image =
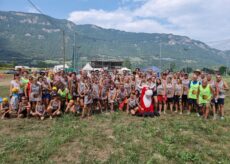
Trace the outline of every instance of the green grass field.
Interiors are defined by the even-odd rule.
[[[226,163],[230,163],[230,100],[228,96],[226,104],[226,119],[222,121],[218,120],[204,120],[193,114],[189,116],[185,115],[168,114],[157,118],[140,118],[129,116],[125,113],[119,112],[94,115],[91,119],[82,120],[78,117],[70,115],[65,115],[59,118],[51,120],[47,119],[43,121],[33,119],[20,119],[0,120],[0,163]],[[1,93],[8,93],[8,89],[1,87]]]

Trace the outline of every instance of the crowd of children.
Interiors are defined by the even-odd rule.
[[[189,75],[183,72],[174,72],[165,71],[160,75],[150,70],[145,72],[136,69],[133,73],[124,72],[120,75],[117,70],[110,71],[95,71],[87,72],[81,71],[78,75],[74,72],[70,73],[66,73],[62,71],[57,72],[47,71],[38,74],[35,70],[30,74],[26,71],[22,70],[15,74],[13,79],[10,83],[10,90],[9,97],[4,97],[0,107],[1,115],[2,119],[16,117],[20,118],[29,117],[36,117],[42,120],[48,117],[51,119],[56,116],[60,116],[65,113],[72,113],[76,115],[80,115],[82,118],[89,117],[96,112],[113,112],[117,110],[127,111],[127,114],[145,116],[144,110],[140,103],[140,99],[142,91],[147,89],[151,91],[150,95],[152,100],[151,104],[154,108],[154,115],[166,114],[167,112],[182,114],[186,112],[188,115],[195,110],[198,116],[202,115],[206,119],[212,114],[214,120],[219,115],[221,119],[224,119],[224,105],[225,93],[229,88],[227,83],[222,79],[221,75],[217,74],[214,80],[212,75],[197,70],[193,74]]]

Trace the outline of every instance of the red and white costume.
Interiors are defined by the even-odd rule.
[[[140,100],[140,104],[139,104],[141,108],[138,109],[137,113],[140,114],[147,114],[154,113],[154,107],[152,101],[152,97],[153,93],[152,90],[147,89],[149,88],[144,87],[141,92]]]

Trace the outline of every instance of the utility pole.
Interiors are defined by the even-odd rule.
[[[63,50],[63,70],[65,71],[66,55],[65,54],[65,32],[63,29],[62,33],[63,31],[63,48],[62,46]]]
[[[75,71],[76,69],[76,32],[74,32],[74,40],[73,53],[73,67]]]
[[[161,39],[160,42],[160,72],[162,72],[162,50]]]

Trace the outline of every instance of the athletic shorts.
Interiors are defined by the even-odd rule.
[[[160,95],[158,95],[157,97],[158,99],[159,104],[160,103],[164,102],[164,104],[167,100],[167,97]]]
[[[211,105],[217,105],[218,101],[218,100],[213,98],[212,100],[211,98]]]
[[[51,96],[48,92],[47,94],[44,94],[42,95],[42,99],[51,99]]]
[[[27,114],[27,109],[28,108],[24,107],[20,110],[22,111],[18,114],[23,114],[23,116],[26,116]]]
[[[224,98],[218,98],[217,103],[219,105],[224,105]]]
[[[172,97],[168,98],[167,96],[167,103],[173,103],[174,102],[174,98]]]
[[[157,96],[157,91],[153,91],[153,96],[152,94],[153,98],[155,96]]]
[[[208,105],[204,103],[198,105],[200,106],[198,107],[202,108],[207,106]],[[209,107],[211,105],[209,104],[208,104]]]
[[[93,103],[97,103],[100,102],[100,98],[93,98]]]
[[[181,100],[180,96],[176,95],[174,97],[174,102],[177,103],[181,102]]]
[[[197,99],[190,99],[189,97],[188,102],[188,104],[191,105],[197,105]]]
[[[182,95],[182,101],[183,103],[187,103],[188,99],[187,95]]]

